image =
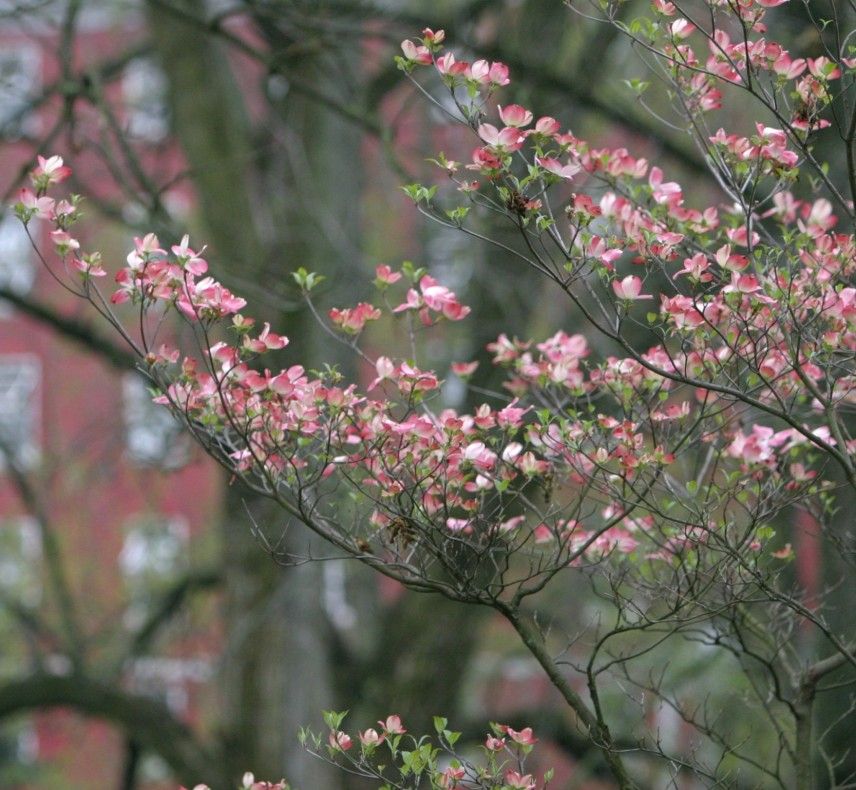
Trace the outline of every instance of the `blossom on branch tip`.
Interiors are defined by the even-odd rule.
[[[60,183],[71,175],[71,168],[64,165],[62,157],[56,155],[46,158],[41,156],[37,156],[37,165],[31,172],[31,180],[36,189],[41,191],[54,184]]]
[[[532,123],[533,117],[532,112],[516,104],[513,104],[504,106],[498,106],[498,110],[500,118],[507,127],[512,127],[519,128],[527,126]]]
[[[549,116],[545,116],[537,119],[534,129],[530,130],[526,134],[539,134],[547,137],[551,137],[559,133],[561,127],[559,123],[555,118]]]
[[[422,30],[423,42],[427,45],[440,45],[445,39],[445,31],[441,29],[435,31],[427,27]]]
[[[430,310],[440,314],[450,320],[457,321],[466,317],[470,312],[470,308],[460,303],[453,292],[440,284],[433,278],[428,275],[424,275],[419,282],[419,292],[412,288],[408,290],[406,301],[392,309],[395,314],[409,310],[419,310],[421,319],[425,325],[431,325],[431,318],[426,310]]]
[[[671,23],[669,29],[672,36],[676,39],[684,39],[690,36],[696,29],[694,25],[684,18],[680,18]]]
[[[838,79],[841,75],[841,71],[838,65],[826,57],[822,56],[817,58],[807,58],[806,63],[810,73],[818,79],[827,80]]]
[[[411,62],[421,65],[428,65],[432,63],[432,56],[430,51],[425,45],[418,45],[409,39],[401,42],[401,48],[406,59]]]
[[[269,323],[265,322],[264,326],[257,338],[252,338],[246,335],[243,340],[243,347],[246,349],[255,353],[263,353],[269,350],[278,350],[286,347],[289,342],[289,338],[271,332]]]
[[[670,17],[676,13],[676,8],[674,4],[668,0],[652,0],[652,8],[657,12]]]
[[[392,714],[382,721],[378,721],[378,723],[386,734],[391,735],[401,735],[407,732],[402,723],[400,716]]]
[[[569,179],[581,171],[581,165],[571,162],[564,165],[558,160],[553,158],[544,158],[536,157],[535,160],[537,164],[545,170],[553,174],[562,178]]]
[[[525,141],[525,135],[517,128],[512,126],[508,126],[500,130],[491,124],[483,123],[478,126],[478,135],[489,147],[499,152],[512,152],[520,149]]]
[[[55,203],[54,199],[47,196],[38,196],[31,190],[25,187],[20,190],[18,194],[18,198],[19,214],[25,214],[21,218],[25,224],[34,216],[45,219],[49,219],[53,217]]]
[[[536,790],[537,784],[531,775],[523,775],[516,771],[510,770],[505,777],[506,786],[515,790]]]
[[[79,241],[73,238],[70,234],[63,230],[57,230],[51,231],[50,236],[58,255],[63,256],[70,252],[74,252],[80,249],[80,245]]]
[[[402,278],[402,274],[399,272],[394,272],[387,264],[381,264],[376,267],[375,273],[376,277],[376,282],[381,284],[388,285],[394,284]]]
[[[510,83],[508,66],[500,62],[489,62],[485,60],[476,60],[470,67],[467,72],[466,76],[471,79],[480,84],[500,87]]]
[[[181,267],[196,276],[200,276],[206,273],[208,268],[207,262],[203,259],[199,257],[201,253],[197,253],[189,247],[189,235],[184,235],[179,245],[173,245],[170,250],[176,257]]]
[[[385,740],[385,736],[380,734],[374,729],[371,728],[359,733],[359,737],[361,744],[365,747],[374,747],[380,745]]]
[[[86,254],[79,257],[75,256],[71,262],[72,267],[88,277],[104,277],[107,273],[102,264],[101,254],[97,252]]]
[[[444,790],[455,790],[462,786],[458,783],[466,777],[466,770],[461,766],[456,767],[450,767],[444,770],[440,778],[440,787]]]
[[[382,316],[381,310],[368,303],[360,303],[356,307],[343,309],[331,308],[328,313],[331,320],[339,329],[349,334],[358,334],[364,329],[366,322],[377,320]]]
[[[468,378],[475,372],[479,365],[479,361],[474,361],[470,362],[455,362],[451,364],[451,368],[454,373],[461,378]]]
[[[328,738],[328,742],[331,748],[335,751],[344,751],[348,750],[352,747],[353,742],[349,735],[342,731],[330,731]]]
[[[527,746],[534,745],[538,739],[534,737],[533,731],[531,727],[526,727],[519,731],[517,731],[506,725],[503,725],[499,728],[505,733],[516,743]]]
[[[635,275],[629,275],[620,280],[613,280],[612,287],[615,294],[619,299],[631,301],[635,300],[652,299],[653,295],[640,293],[643,285],[641,278]]]

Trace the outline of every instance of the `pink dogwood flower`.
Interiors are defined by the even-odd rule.
[[[641,293],[643,283],[640,277],[633,275],[629,275],[620,280],[613,280],[612,287],[615,294],[619,299],[631,301],[635,300],[652,299],[653,295]]]
[[[375,273],[376,275],[376,282],[380,284],[391,285],[397,282],[401,279],[402,275],[400,272],[394,272],[387,264],[381,264],[376,267]]]
[[[347,751],[352,747],[353,742],[350,736],[346,733],[342,731],[331,731],[328,738],[329,745],[336,751]]]
[[[37,166],[31,171],[31,180],[37,190],[42,191],[51,185],[59,183],[66,179],[72,172],[70,167],[64,165],[62,157],[54,155],[47,158],[41,156],[37,156]]]
[[[526,727],[519,731],[517,731],[506,725],[502,725],[500,729],[504,732],[515,742],[522,745],[530,746],[535,744],[538,739],[534,737],[532,727]]]
[[[181,267],[196,276],[200,276],[206,273],[208,268],[207,262],[203,259],[199,257],[201,253],[197,253],[189,247],[189,235],[184,235],[179,245],[173,245],[171,248],[172,253],[176,256]]]
[[[515,104],[511,104],[504,107],[500,106],[498,108],[499,115],[503,123],[508,127],[520,128],[530,125],[533,119],[533,113],[519,105]]]
[[[557,159],[547,157],[543,158],[537,157],[534,159],[539,166],[551,173],[562,178],[569,179],[581,171],[581,165],[570,162],[564,165]]]
[[[388,716],[385,720],[377,722],[388,735],[401,735],[407,732],[402,723],[400,716],[393,714]]]
[[[421,65],[429,65],[432,61],[432,56],[430,51],[425,45],[418,45],[409,39],[401,42],[401,48],[406,59],[411,62]]]
[[[375,747],[381,744],[385,740],[385,736],[380,734],[374,729],[369,728],[364,731],[359,733],[359,738],[362,745],[369,747]]]
[[[505,777],[506,786],[515,790],[536,790],[536,782],[530,774],[525,775],[513,770],[509,770]]]
[[[361,303],[354,307],[341,309],[331,308],[328,313],[331,320],[341,331],[354,335],[361,333],[368,321],[378,320],[382,314],[379,309],[368,303]]]
[[[32,216],[47,219],[52,217],[55,203],[54,199],[47,196],[38,196],[28,188],[24,187],[18,192],[18,200],[19,204],[27,215],[25,221],[27,223]]]
[[[479,137],[491,148],[501,152],[506,151],[515,151],[520,149],[525,141],[525,137],[520,130],[512,126],[508,126],[500,130],[488,123],[483,123],[478,128]]]

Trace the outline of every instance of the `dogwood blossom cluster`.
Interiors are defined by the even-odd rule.
[[[256,779],[253,773],[247,772],[243,775],[241,784],[238,790],[290,790],[290,785],[283,780],[275,783]],[[210,790],[209,786],[205,784],[198,784],[193,787],[193,790]],[[183,787],[179,790],[188,790]]]
[[[439,205],[436,187],[412,185],[406,189],[423,210],[464,227],[474,206],[500,211],[528,240],[530,266],[562,289],[613,353],[594,355],[585,336],[560,331],[541,341],[501,337],[489,346],[494,363],[505,370],[507,397],[464,412],[442,407],[443,372],[422,369],[416,359],[373,358],[374,378],[364,391],[332,371],[312,374],[299,364],[270,369],[266,354],[284,349],[290,341],[243,313],[246,301],[209,276],[207,263],[186,238],[167,249],[152,233],[136,240],[109,298],[98,302],[116,327],[123,325],[111,306],[133,305],[142,313],[173,310],[198,331],[203,354],[189,356],[145,333],[134,341],[162,404],[173,409],[224,464],[255,487],[285,502],[353,554],[408,568],[417,578],[439,574],[469,594],[538,588],[538,580],[562,567],[626,558],[641,562],[684,562],[689,554],[765,545],[753,505],[771,514],[823,491],[819,469],[830,460],[854,480],[856,444],[844,417],[856,399],[856,305],[854,237],[840,231],[829,199],[798,199],[787,188],[800,164],[793,131],[759,126],[747,137],[720,130],[708,140],[725,182],[768,180],[767,197],[697,208],[687,205],[681,185],[624,148],[596,148],[550,118],[513,103],[490,109],[489,100],[511,79],[504,63],[467,62],[443,51],[444,34],[426,29],[418,41],[403,42],[403,70],[433,69],[477,139],[469,164],[436,159],[466,202],[451,208]],[[470,313],[455,294],[424,270],[379,265],[375,273],[378,300],[329,309],[330,328],[356,347],[369,322],[416,319],[423,331]],[[47,193],[70,173],[59,157],[41,158],[15,209],[25,223],[37,215],[52,224],[53,249],[89,299],[106,270],[98,252],[86,253],[71,233],[79,199],[56,200]],[[750,69],[769,69],[777,86],[802,78],[830,84],[854,64],[794,63],[785,51],[757,37],[738,59],[721,29],[704,33],[712,48],[705,79],[746,80]],[[677,71],[697,60],[687,44],[698,31],[683,17],[656,28]],[[344,521],[331,493],[345,484],[359,493],[355,516]],[[741,3],[748,29],[760,34],[765,3]],[[321,278],[301,270],[294,277],[307,296]],[[822,127],[814,104],[799,134]],[[474,365],[461,361],[447,375],[473,376]],[[672,3],[654,3],[656,15],[675,17]],[[528,558],[522,567],[496,561],[514,555]],[[646,349],[631,337],[642,332],[655,341]]]
[[[548,786],[553,774],[552,770],[547,770],[539,781],[533,772],[526,771],[527,759],[538,740],[529,726],[516,730],[507,725],[493,723],[480,748],[481,761],[473,761],[471,749],[463,756],[457,745],[462,734],[448,729],[448,721],[442,717],[434,717],[435,735],[417,737],[408,733],[399,716],[393,714],[378,722],[378,726],[350,734],[341,728],[347,714],[329,711],[323,714],[329,729],[326,741],[306,729],[300,732],[301,742],[315,753],[346,769],[350,773],[382,783],[384,787],[417,788],[427,785],[444,790],[541,790]]]
[[[766,288],[794,291],[794,315],[825,341],[830,356],[849,346],[849,295],[836,292],[806,267],[790,276],[781,269],[762,276],[744,274],[747,257],[725,249],[699,262],[683,261],[687,276],[674,281],[705,284],[706,294],[662,296],[658,321],[665,341],[642,354],[593,359],[585,337],[560,331],[540,342],[513,340],[502,334],[489,348],[496,364],[506,370],[509,401],[465,412],[439,407],[443,377],[410,361],[381,356],[374,361],[375,376],[364,393],[333,373],[311,374],[298,363],[277,371],[259,364],[261,356],[287,347],[289,340],[241,313],[246,303],[207,275],[207,264],[186,238],[167,249],[152,235],[137,239],[108,302],[147,311],[170,308],[210,339],[201,358],[184,356],[175,348],[146,336],[139,338],[143,366],[161,392],[154,400],[175,410],[204,441],[217,436],[216,454],[234,471],[268,492],[294,497],[299,506],[343,481],[361,493],[366,517],[337,536],[354,553],[408,564],[428,574],[452,567],[465,587],[475,565],[494,564],[497,552],[534,558],[519,576],[498,571],[489,586],[520,585],[548,569],[623,556],[670,563],[680,553],[726,537],[734,525],[693,496],[678,505],[673,522],[657,521],[664,501],[689,483],[687,465],[701,447],[715,456],[718,474],[698,480],[719,498],[731,495],[726,469],[756,481],[757,496],[774,481],[795,498],[817,486],[810,456],[817,443],[837,444],[828,427],[804,424],[777,429],[759,424],[746,428],[734,415],[739,398],[705,388],[705,383],[757,373],[751,394],[759,403],[806,396],[802,379],[824,386],[823,368],[794,354]],[[390,309],[365,304],[329,311],[333,329],[357,339],[367,321],[413,314],[425,328],[466,317],[468,310],[450,290],[419,270],[377,266],[376,282]],[[805,238],[817,239],[830,273],[854,262],[840,247],[849,243],[818,227],[816,208],[793,204],[794,221],[806,225],[798,240],[810,262],[815,258]],[[630,304],[645,297],[639,275],[616,277],[604,293],[612,296],[612,321],[623,321]],[[646,212],[627,198],[611,194],[585,210],[629,217],[623,231],[633,237]],[[91,287],[93,272],[75,261],[89,259],[70,235],[68,213],[54,223],[69,237],[55,248],[84,286]],[[615,263],[581,252],[578,265],[610,277]],[[850,396],[852,378],[840,376],[835,385],[838,400]],[[29,209],[23,195],[17,210],[26,221]],[[668,262],[677,270],[677,241]],[[805,298],[810,287],[824,290],[811,300]],[[465,376],[473,367],[465,364],[456,368]]]
[[[365,779],[402,789],[423,787],[426,780],[433,787],[445,790],[543,790],[548,787],[553,774],[552,770],[545,771],[540,781],[524,767],[537,741],[530,726],[516,730],[505,724],[493,724],[480,749],[483,759],[478,763],[474,762],[469,749],[465,758],[456,749],[461,734],[447,729],[447,719],[434,717],[436,745],[431,736],[416,737],[409,734],[398,715],[393,714],[377,722],[377,726],[350,734],[341,728],[347,713],[328,711],[323,714],[329,729],[326,741],[304,727],[299,734],[300,742],[315,754]],[[252,772],[243,775],[239,790],[289,790],[290,786],[284,779],[275,783],[256,779]],[[210,790],[207,784],[197,784],[192,790]]]
[[[571,424],[558,446],[567,451],[569,435],[591,437],[598,446],[570,476],[584,481],[594,462],[619,455],[626,477],[653,457],[639,452],[664,426],[717,411],[721,423],[708,432],[696,421],[697,437],[715,453],[717,444],[757,479],[760,463],[769,470],[788,470],[801,482],[817,477],[797,459],[799,447],[831,456],[852,480],[854,443],[844,419],[853,397],[852,324],[843,319],[850,303],[856,251],[852,234],[834,232],[838,221],[828,198],[798,201],[787,188],[801,161],[799,142],[829,123],[816,115],[834,98],[829,86],[846,72],[851,83],[856,60],[792,60],[782,46],[756,39],[739,44],[749,60],[735,59],[724,28],[702,31],[714,53],[705,72],[686,45],[677,45],[697,29],[685,18],[650,30],[670,40],[660,50],[680,74],[679,61],[708,81],[707,96],[718,79],[751,81],[749,70],[766,68],[776,75],[775,89],[803,96],[807,84],[823,84],[823,90],[813,90],[816,101],[778,129],[757,124],[754,135],[743,136],[720,130],[706,141],[726,184],[744,184],[735,205],[688,208],[679,184],[666,180],[663,171],[621,149],[596,149],[550,119],[518,106],[497,106],[499,125],[491,124],[488,100],[494,86],[474,86],[462,75],[451,79],[438,45],[430,46],[431,58],[403,65],[407,72],[432,65],[462,110],[461,118],[481,140],[467,165],[439,156],[437,162],[469,202],[451,209],[435,200],[436,190],[413,185],[407,191],[427,214],[464,226],[472,205],[505,212],[527,238],[530,265],[556,282],[580,308],[591,325],[630,354],[608,358],[593,375],[585,376],[584,341],[576,337],[571,354],[533,356],[531,344],[501,338],[494,346],[496,361],[512,365],[517,376],[505,385],[518,397],[534,394],[543,401],[545,385],[554,394],[552,414],[569,412],[565,403],[609,391],[631,414],[642,409],[640,393],[656,393],[668,406],[648,409],[643,422],[610,417],[597,420],[631,441],[610,446],[588,424]],[[762,33],[764,10],[780,3],[746,3],[738,10],[749,31]],[[642,353],[628,341],[627,329],[641,323],[662,341]],[[675,459],[673,448],[665,444],[654,446],[656,461]],[[676,4],[654,3],[658,15],[676,16]],[[642,323],[636,303],[656,302]],[[710,3],[713,12],[736,13],[730,4]],[[567,201],[563,220],[548,200]],[[772,424],[743,425],[747,419],[764,417]],[[560,417],[549,426],[555,434],[564,425]],[[795,480],[782,480],[785,490],[800,486]],[[852,202],[842,206],[852,220]],[[718,64],[724,61],[733,67],[726,73]]]
[[[824,55],[814,58],[793,57],[780,43],[764,38],[767,28],[764,20],[767,9],[782,5],[789,0],[760,0],[736,3],[708,2],[710,14],[703,24],[677,3],[656,0],[651,4],[656,18],[640,26],[640,40],[654,46],[665,56],[669,70],[682,89],[692,111],[707,112],[721,107],[720,81],[748,88],[764,98],[790,130],[805,134],[828,127],[830,121],[819,116],[833,99],[830,83],[842,76],[842,68],[853,69],[856,58],[843,56],[839,65]]]

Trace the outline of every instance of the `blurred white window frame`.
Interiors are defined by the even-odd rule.
[[[125,526],[125,537],[123,547],[119,555],[119,565],[128,583],[132,585],[139,583],[148,584],[173,578],[181,568],[186,567],[186,555],[189,538],[189,527],[187,521],[182,516],[157,514],[138,514],[127,519]]]
[[[122,86],[126,115],[126,129],[131,136],[145,142],[153,144],[163,141],[170,132],[170,120],[167,99],[167,81],[162,69],[151,58],[138,58],[131,61],[124,71]]]
[[[42,544],[37,522],[33,517],[26,515],[0,518],[0,590],[25,606],[31,608],[38,607],[42,599]]]
[[[175,469],[185,464],[189,457],[189,441],[181,425],[166,407],[153,403],[147,380],[137,373],[124,374],[122,382],[126,450],[130,459],[137,464],[163,467],[167,469]]]
[[[38,133],[40,124],[37,113],[28,111],[28,107],[36,96],[41,86],[41,52],[36,44],[28,42],[6,42],[0,49],[0,138],[13,139]]]
[[[146,656],[135,659],[132,665],[130,683],[135,692],[163,701],[175,715],[185,715],[189,708],[189,686],[206,682],[213,676],[212,664],[208,659],[196,657],[189,658],[159,657]]]
[[[23,296],[31,290],[36,278],[36,268],[33,258],[33,249],[26,229],[14,214],[7,212],[0,216],[0,286],[16,295]],[[13,312],[11,306],[0,302],[0,317],[6,317]],[[30,221],[30,233],[38,239],[38,219]]]
[[[5,469],[7,463],[6,450],[10,452],[16,465],[25,470],[33,468],[40,459],[40,422],[41,418],[40,387],[42,375],[40,358],[33,354],[1,354],[0,359],[0,470]]]
[[[128,598],[128,605],[124,618],[126,626],[132,629],[139,627],[148,615],[152,602],[188,565],[189,524],[182,516],[153,513],[135,514],[127,519],[124,526],[124,541],[118,557],[118,564],[123,576]]]

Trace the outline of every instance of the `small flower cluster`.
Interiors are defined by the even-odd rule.
[[[358,732],[353,737],[341,729],[346,713],[325,712],[324,717],[329,729],[324,752],[322,738],[305,729],[300,732],[301,742],[315,753],[359,776],[401,788],[419,788],[427,780],[430,786],[447,790],[539,790],[548,787],[553,771],[547,771],[539,782],[532,773],[526,773],[526,760],[537,741],[529,727],[516,730],[506,725],[493,724],[481,747],[483,758],[478,764],[460,754],[457,747],[461,733],[448,730],[446,718],[434,717],[435,737],[409,735],[399,716],[392,715],[378,722],[379,729],[371,728]]]
[[[135,238],[135,249],[127,257],[127,265],[116,274],[116,281],[119,286],[110,299],[115,305],[127,302],[140,303],[147,307],[157,302],[175,305],[185,317],[193,321],[208,322],[236,314],[246,305],[246,300],[236,296],[210,276],[197,279],[207,272],[207,262],[196,252],[189,247],[189,237],[185,236],[180,244],[171,246],[171,256],[159,246],[159,239],[153,234],[147,234],[144,238]]]
[[[250,772],[247,772],[243,775],[241,784],[237,790],[290,790],[290,785],[284,780],[275,783],[266,781],[256,780],[254,774]],[[197,784],[191,790],[210,790],[209,786],[205,784]],[[180,790],[186,790],[183,786]]]

